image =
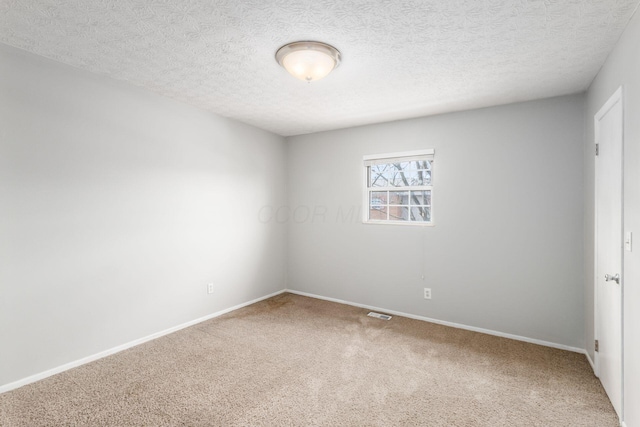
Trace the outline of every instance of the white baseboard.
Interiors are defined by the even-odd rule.
[[[409,318],[447,326],[486,334],[525,342],[568,351],[585,354],[585,349],[565,345],[536,339],[490,330],[442,320],[435,319],[417,315],[410,314],[378,307],[327,297],[299,291],[287,289],[286,292],[303,296],[329,301],[372,310],[380,312]]]
[[[147,336],[121,345],[80,359],[46,371],[0,386],[0,393],[7,392],[48,377],[91,362],[111,355],[180,330],[222,315],[286,292],[284,289],[274,293],[243,303],[179,325]]]
[[[111,355],[163,336],[236,310],[286,292],[299,295],[348,305],[372,310],[442,325],[526,342],[540,345],[584,354],[593,368],[594,364],[586,350],[561,344],[529,338],[471,326],[411,314],[363,304],[313,294],[289,289],[284,289],[274,293],[222,310],[214,313],[179,325],[118,346],[31,376],[0,386],[0,393],[4,393],[51,376]]]

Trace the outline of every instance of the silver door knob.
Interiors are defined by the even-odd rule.
[[[605,274],[605,281],[615,281],[618,285],[620,282],[620,275],[618,274],[613,275]]]

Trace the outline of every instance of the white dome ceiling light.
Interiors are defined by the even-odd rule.
[[[292,75],[301,80],[309,82],[321,79],[327,75],[341,63],[341,53],[334,47],[324,43],[313,41],[300,41],[287,44],[281,47],[276,53],[276,61]]]

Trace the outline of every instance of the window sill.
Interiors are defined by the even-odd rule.
[[[362,223],[366,225],[390,225],[409,226],[426,227],[430,227],[434,226],[434,222],[428,222],[406,221],[377,221],[363,220]]]

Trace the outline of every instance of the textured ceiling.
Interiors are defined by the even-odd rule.
[[[0,42],[77,67],[124,81],[282,135],[293,135],[585,91],[627,24],[639,0],[282,0],[0,0]],[[274,60],[275,51],[285,43],[300,40],[318,40],[334,45],[342,52],[343,64],[324,80],[307,84],[288,75]]]

